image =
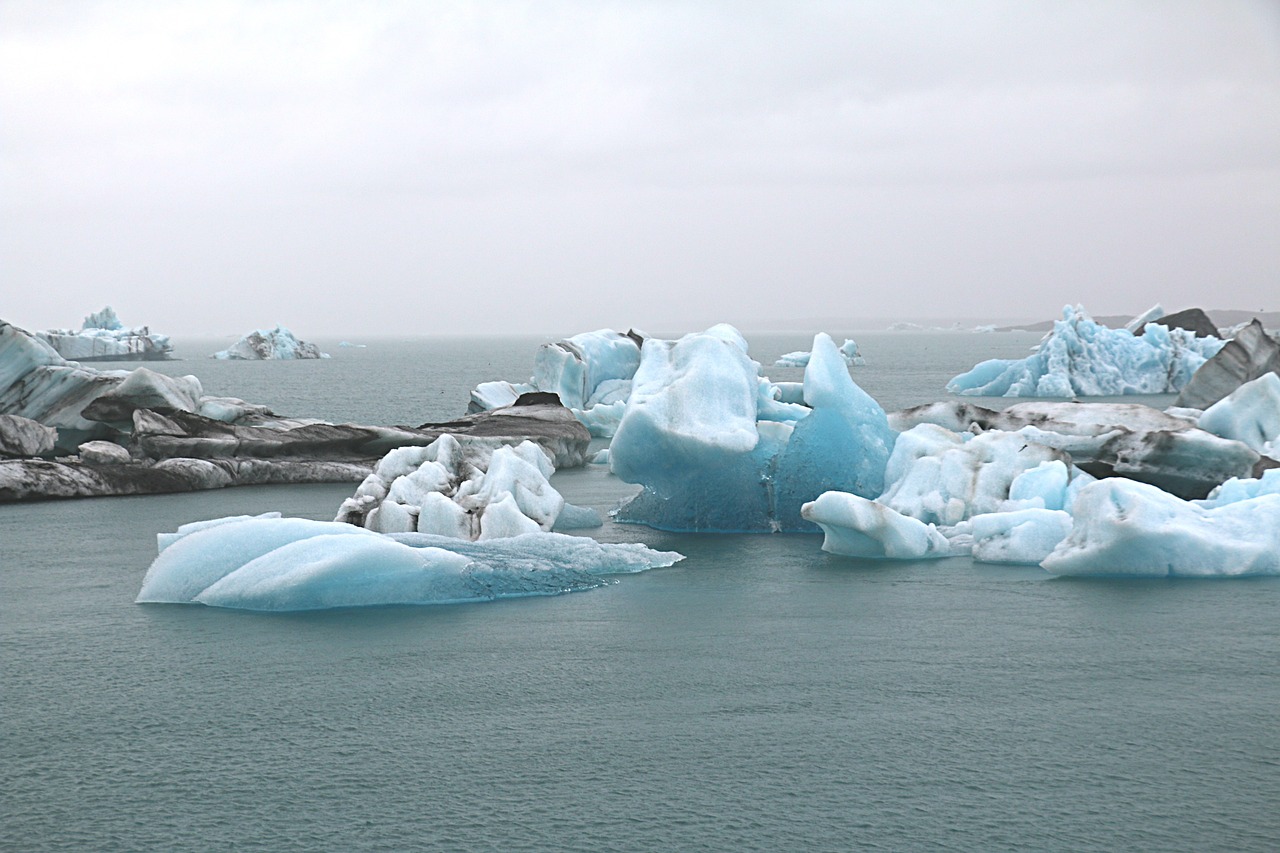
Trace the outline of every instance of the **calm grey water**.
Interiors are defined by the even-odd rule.
[[[1279,584],[1271,580],[1053,580],[1036,569],[973,565],[968,560],[891,564],[832,557],[810,536],[689,536],[609,524],[598,536],[680,550],[688,560],[583,594],[463,606],[350,610],[275,616],[131,603],[154,552],[154,535],[193,519],[277,509],[291,515],[330,518],[348,486],[239,488],[201,494],[0,506],[0,677],[0,847],[6,850],[1274,850],[1280,847]],[[527,376],[536,339],[373,342],[324,362],[229,364],[192,359],[163,369],[200,375],[210,393],[233,393],[288,413],[385,423],[413,423],[456,416],[475,380]],[[858,335],[868,362],[854,377],[890,407],[938,399],[944,380],[985,356],[1020,356],[1036,336]],[[573,501],[609,509],[628,489],[597,468],[558,473],[555,484]],[[762,362],[806,345],[802,336],[755,336],[752,351]]]

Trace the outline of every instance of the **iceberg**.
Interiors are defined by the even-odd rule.
[[[1105,479],[1084,487],[1077,498],[1073,512],[1074,522],[1070,534],[1041,562],[1042,568],[1054,575],[1104,575],[1147,577],[1227,577],[1280,574],[1280,494],[1269,493],[1217,505],[1207,505],[1186,501],[1149,485],[1121,479]]]
[[[582,422],[594,436],[611,437],[616,429],[630,393],[632,379],[639,365],[643,335],[634,330],[623,333],[607,329],[577,334],[567,339],[541,345],[535,355],[533,375],[527,383],[514,383],[502,380],[480,383],[471,393],[469,411],[475,413],[510,405],[523,395],[531,393],[551,393]]]
[[[952,431],[981,432],[987,429],[1018,433],[1027,441],[1067,452],[1078,467],[1095,476],[1121,476],[1147,482],[1185,498],[1199,498],[1228,478],[1254,476],[1260,461],[1259,454],[1242,442],[1221,438],[1197,427],[1195,418],[1134,404],[1093,403],[1036,401],[1013,405],[1001,413],[955,400],[921,406],[892,414],[890,423],[902,431],[919,424],[935,424]]]
[[[149,327],[125,328],[111,307],[107,306],[103,311],[91,314],[84,319],[81,330],[61,329],[38,331],[34,334],[65,359],[82,361],[166,360],[172,355],[172,345],[168,336],[150,332]]]
[[[1244,327],[1195,373],[1177,398],[1175,406],[1205,409],[1228,395],[1237,388],[1268,373],[1280,374],[1280,342],[1270,336],[1258,320],[1254,320]]]
[[[658,552],[636,544],[602,544],[588,538],[538,532],[499,540],[472,542],[418,533],[390,536],[341,523],[284,518],[255,517],[218,520],[184,531],[176,539],[162,540],[162,549],[145,575],[137,603],[179,603],[270,612],[301,611],[343,607],[481,602],[516,596],[554,595],[594,588],[607,583],[607,576],[672,565],[684,557],[674,552]]]
[[[1266,373],[1258,378],[1242,384],[1234,391],[1205,410],[1197,422],[1200,428],[1220,437],[1239,441],[1260,454],[1280,461],[1280,374]]]
[[[1065,306],[1062,317],[1029,357],[1018,360],[987,360],[948,382],[947,391],[960,395],[1017,397],[1022,396],[1057,397],[1176,393],[1190,382],[1192,375],[1223,347],[1225,342],[1215,337],[1198,337],[1195,332],[1148,323],[1140,336],[1125,329],[1112,329],[1094,322],[1081,306]]]
[[[879,503],[845,492],[829,491],[802,506],[801,513],[804,519],[818,525],[824,533],[823,550],[840,555],[865,558],[910,560],[948,557],[952,555],[950,542],[935,526],[899,513]]]
[[[276,360],[319,359],[330,358],[328,354],[321,352],[315,344],[301,341],[288,329],[278,324],[274,329],[267,330],[261,329],[253,331],[243,337],[229,348],[213,354],[213,358],[223,360]]]
[[[865,360],[860,353],[858,346],[854,340],[846,338],[839,348],[840,355],[848,365],[855,366],[865,365]],[[784,354],[775,361],[774,366],[783,367],[807,367],[811,357],[811,351],[797,351]]]
[[[870,497],[880,492],[884,469],[895,437],[880,406],[854,384],[832,339],[818,334],[803,385],[804,405],[780,401],[783,391],[759,375],[760,365],[749,358],[746,341],[732,326],[722,325],[672,341],[648,340],[609,456],[611,470],[625,481],[642,485],[645,489],[615,513],[617,520],[679,531],[755,532],[816,529],[800,516],[801,505],[832,489]]]
[[[555,470],[548,454],[532,442],[496,447],[482,441],[446,434],[424,447],[403,447],[390,451],[358,488],[355,495],[342,503],[335,520],[385,533],[418,532],[472,540],[502,538],[553,529],[568,504],[548,480]],[[576,527],[600,525],[601,521],[593,510],[571,507],[569,522]]]

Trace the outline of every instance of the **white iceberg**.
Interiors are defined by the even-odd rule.
[[[1263,455],[1280,460],[1280,374],[1266,373],[1258,378],[1240,385],[1237,389],[1205,410],[1197,422],[1200,428],[1220,437],[1239,441]]]
[[[216,353],[211,357],[222,360],[276,360],[317,359],[330,358],[328,354],[321,352],[315,344],[301,341],[288,329],[278,324],[274,329],[267,330],[261,329],[249,333],[227,349]]]
[[[631,544],[602,544],[586,538],[553,533],[532,533],[508,539],[476,543],[425,534],[387,536],[343,523],[260,517],[214,520],[167,542],[147,572],[137,599],[138,603],[180,603],[273,612],[381,605],[414,605],[489,601],[506,597],[559,594],[597,587],[607,582],[606,576],[672,565],[683,556]]]
[[[921,424],[898,436],[885,471],[886,488],[876,501],[919,520],[949,527],[973,516],[1008,509],[1039,508],[1062,509],[1069,505],[1074,493],[1072,481],[1079,478],[1092,479],[1071,467],[1071,458],[1061,451],[1030,441],[1022,434],[992,430],[976,436],[969,433],[955,433],[931,424]]]
[[[796,351],[784,354],[775,361],[774,366],[783,367],[806,367],[811,359],[812,351]],[[855,341],[851,339],[845,339],[838,349],[846,364],[853,366],[865,365],[865,360],[861,354]]]
[[[1028,358],[1017,360],[987,360],[949,381],[947,391],[963,395],[1016,397],[1023,396],[1060,397],[1176,393],[1187,385],[1195,371],[1226,344],[1214,337],[1197,337],[1194,332],[1148,323],[1140,336],[1125,329],[1112,329],[1093,322],[1081,306],[1066,306],[1060,319]]]
[[[1054,575],[1114,575],[1148,577],[1227,577],[1280,574],[1280,494],[1272,492],[1216,505],[1186,501],[1146,484],[1120,479],[1105,479],[1082,488],[1073,508],[1074,523],[1071,532],[1040,565]]]
[[[425,447],[403,447],[390,451],[358,488],[354,496],[343,502],[335,520],[385,533],[420,532],[471,540],[501,538],[554,529],[567,504],[548,480],[555,470],[549,454],[529,440],[514,446],[493,446],[491,442],[444,434]],[[566,522],[575,528],[586,526],[602,523],[593,509],[572,508]]]
[[[935,526],[901,514],[882,504],[845,492],[829,491],[801,507],[802,518],[820,526],[824,534],[823,550],[844,556],[880,559],[926,559],[952,556],[951,546],[947,539]]]
[[[63,358],[76,361],[133,360],[163,360],[171,357],[172,347],[169,336],[150,332],[149,327],[125,328],[111,307],[107,306],[103,311],[91,314],[85,318],[80,330],[60,329],[35,332],[35,336],[48,344]]]

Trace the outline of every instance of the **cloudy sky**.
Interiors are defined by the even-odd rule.
[[[657,2],[68,2],[0,0],[0,317],[30,328],[76,325],[86,313],[111,303],[126,322],[178,334],[230,334],[280,322],[304,336],[468,332],[572,332],[608,326],[680,331],[722,320],[761,329],[773,318],[1049,318],[1070,301],[1099,314],[1136,313],[1152,304],[1280,310],[1280,4],[1269,0],[1009,2],[766,2],[697,0]]]

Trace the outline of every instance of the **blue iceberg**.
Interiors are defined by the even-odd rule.
[[[749,357],[746,341],[730,326],[722,325],[673,341],[647,340],[628,403],[610,449],[610,467],[622,480],[643,485],[644,490],[616,513],[616,519],[677,531],[751,532],[817,529],[799,515],[802,504],[831,489],[872,497],[882,489],[884,468],[896,436],[879,405],[854,384],[834,342],[824,334],[817,335],[803,386],[803,405],[784,401],[794,395],[759,376],[760,366]]]
[[[1094,322],[1081,306],[1065,306],[1062,317],[1029,357],[1018,360],[991,359],[952,379],[946,387],[949,392],[963,395],[1017,397],[1060,397],[1176,393],[1188,383],[1195,371],[1226,344],[1214,337],[1198,337],[1192,332],[1149,323],[1140,337],[1125,329],[1112,329]]]
[[[422,533],[384,535],[343,523],[259,517],[222,520],[191,526],[175,540],[169,537],[144,578],[137,603],[184,603],[258,611],[297,611],[359,606],[480,602],[509,597],[559,594],[595,588],[607,582],[607,576],[672,565],[684,557],[674,552],[659,552],[637,544],[602,544],[588,538],[552,533],[530,533],[501,540],[474,542]]]

